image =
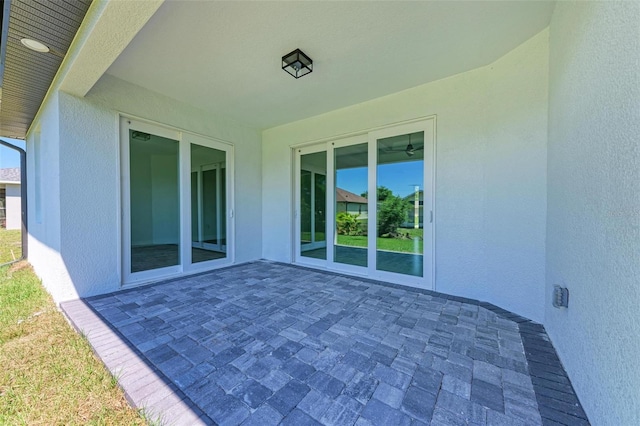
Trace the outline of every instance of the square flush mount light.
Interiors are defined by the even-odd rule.
[[[297,49],[292,52],[282,57],[282,69],[297,79],[303,76],[312,72],[313,68],[313,62],[311,58],[310,58],[299,49]]]

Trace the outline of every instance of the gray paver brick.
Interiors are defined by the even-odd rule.
[[[293,380],[275,393],[272,397],[267,400],[269,404],[284,416],[286,416],[305,396],[309,392],[310,388],[306,385],[298,381]]]
[[[333,404],[333,400],[326,395],[312,389],[300,402],[297,407],[304,411],[315,419],[319,420],[327,409]]]
[[[464,419],[466,422],[470,423],[483,424],[486,420],[486,408],[451,393],[447,391],[443,390],[438,395],[436,403],[436,407],[445,410],[449,411]]]
[[[435,395],[437,394],[440,388],[443,375],[442,373],[433,369],[419,366],[413,376],[412,380],[412,384]]]
[[[325,394],[331,398],[336,398],[341,392],[344,387],[344,383],[337,379],[321,371],[317,371],[317,372],[307,379],[306,383],[316,390]]]
[[[458,396],[466,399],[470,399],[471,389],[471,383],[464,381],[452,376],[444,375],[442,381],[441,389],[449,392]]]
[[[347,386],[343,393],[348,396],[352,397],[363,404],[367,403],[373,394],[378,385],[379,381],[373,377],[359,373],[355,377]]]
[[[242,424],[242,426],[272,426],[279,425],[283,418],[276,410],[271,407],[267,405],[262,405],[247,418]]]
[[[380,380],[392,386],[402,389],[406,389],[411,381],[411,377],[408,375],[385,365],[378,364],[373,371],[373,375]]]
[[[411,417],[400,411],[392,408],[381,402],[376,399],[371,399],[362,412],[361,416],[372,424],[397,425],[411,425]]]
[[[430,393],[420,388],[411,385],[405,394],[402,403],[402,409],[413,417],[425,422],[430,423],[431,419],[436,402],[436,395]]]
[[[501,386],[502,382],[502,377],[500,368],[496,366],[483,361],[475,360],[473,363],[473,378],[476,379],[499,386]]]
[[[248,379],[243,383],[233,389],[232,394],[244,402],[245,404],[254,409],[261,405],[265,400],[271,396],[273,392],[271,390],[252,379]]]
[[[332,404],[325,412],[321,418],[321,423],[325,425],[349,425],[354,423],[359,416],[359,413],[339,404]]]
[[[383,382],[378,385],[374,393],[373,397],[388,405],[393,408],[399,408],[401,405],[404,396],[404,392]]]
[[[479,380],[473,378],[472,384],[471,397],[471,401],[502,413],[504,412],[504,402],[503,393],[501,388],[493,384]]]
[[[469,423],[462,417],[450,411],[441,408],[436,406],[433,413],[431,423],[429,423],[433,426],[467,426]]]
[[[518,419],[499,412],[494,410],[487,410],[487,426],[525,426],[526,423]]]
[[[304,362],[308,364],[312,362],[318,356],[318,352],[314,350],[309,347],[303,346],[295,355],[297,358]]]
[[[292,378],[303,381],[316,372],[315,368],[295,358],[291,358],[282,368],[282,372],[283,371],[290,375]]]
[[[281,425],[286,426],[295,426],[306,425],[313,426],[317,425],[319,426],[322,424],[312,418],[302,411],[298,409],[295,409],[283,419]]]
[[[205,411],[209,414],[216,423],[221,426],[225,425],[237,425],[241,423],[250,416],[250,412],[242,402],[233,396],[225,395],[215,400],[209,405],[204,407]]]
[[[291,380],[290,376],[280,370],[272,370],[265,376],[259,380],[260,383],[274,392],[280,389],[285,385]]]
[[[231,365],[227,365],[223,367],[215,370],[209,377],[213,380],[223,389],[227,392],[231,391],[235,387],[245,381],[246,377],[241,371]]]

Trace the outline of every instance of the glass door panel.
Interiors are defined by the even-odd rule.
[[[224,166],[227,154],[223,151],[191,143],[191,200],[192,210],[191,214],[192,256],[192,264],[226,257],[226,175],[226,170]]]
[[[423,277],[424,231],[423,209],[424,191],[424,131],[406,134],[376,140],[377,160],[376,181],[377,195],[377,203],[376,270]]]
[[[368,265],[367,233],[368,219],[368,143],[364,143],[341,147],[334,149],[334,162],[335,176],[334,201],[335,221],[334,262],[364,267]]]
[[[326,164],[327,160],[326,151],[300,155],[300,162],[300,255],[305,257],[325,260],[327,258],[326,227]]]
[[[130,229],[130,273],[134,273],[180,265],[180,207],[178,141],[131,129],[129,129],[129,163],[130,177],[129,181]]]

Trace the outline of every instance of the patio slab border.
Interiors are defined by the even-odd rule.
[[[209,417],[139,351],[133,344],[87,303],[113,295],[137,291],[145,287],[165,284],[181,280],[187,277],[178,277],[101,295],[61,303],[60,307],[74,328],[88,339],[94,352],[117,379],[129,402],[134,408],[142,409],[148,419],[170,424],[179,420],[191,424],[214,424],[213,420]],[[262,260],[238,264],[192,275],[188,277],[200,276],[261,262],[352,279],[381,286],[416,292],[438,298],[482,307],[505,319],[517,323],[524,349],[528,367],[540,414],[544,425],[586,425],[590,424],[568,377],[543,325],[487,302],[424,289],[416,288],[297,265]]]

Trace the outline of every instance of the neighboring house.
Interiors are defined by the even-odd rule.
[[[22,222],[21,217],[22,206],[21,203],[21,186],[20,179],[21,175],[20,168],[2,168],[0,171],[0,226],[8,230],[12,230],[21,229]]]
[[[369,192],[375,191],[379,165],[413,161],[411,146],[423,148],[423,212],[433,212],[433,224],[424,223],[423,277],[387,273],[388,281],[487,301],[544,324],[593,424],[638,424],[640,370],[636,361],[640,331],[638,276],[640,269],[640,151],[637,144],[640,131],[640,3],[634,2],[251,2],[77,1],[72,9],[15,0],[5,24],[0,136],[27,138],[29,261],[57,302],[120,290],[141,284],[263,258],[353,273],[327,261],[300,256],[300,164],[312,155],[319,170],[327,170],[326,198],[314,205],[333,205],[335,169],[367,169]],[[281,69],[281,57],[299,47],[314,60],[313,72],[297,80]],[[554,309],[550,298],[555,284],[570,288],[569,309]],[[29,51],[19,41],[30,36],[50,47],[55,54]],[[376,280],[383,276],[372,261],[356,273]],[[333,245],[333,211],[326,209],[326,242]],[[369,226],[375,225],[375,200],[368,200]],[[34,5],[52,10],[27,10]]]
[[[346,212],[353,215],[357,215],[359,220],[364,220],[368,218],[367,212],[368,206],[368,200],[365,198],[340,188],[336,188],[336,212]]]

